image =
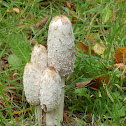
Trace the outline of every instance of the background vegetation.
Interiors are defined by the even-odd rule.
[[[126,123],[126,79],[125,75],[126,67],[125,68],[126,60],[126,9],[125,11],[126,4],[125,0],[72,0],[68,1],[62,0],[8,0],[4,1],[0,0],[0,123],[2,126],[37,125],[37,121],[35,120],[34,107],[28,104],[24,95],[22,81],[23,70],[26,63],[30,61],[31,50],[36,43],[46,45],[48,33],[48,27],[52,17],[60,14],[68,16],[72,23],[75,39],[76,48],[75,49],[76,58],[75,65],[75,70],[71,76],[66,77],[65,99],[64,114],[64,120],[63,125],[66,126],[111,126],[124,126]]]

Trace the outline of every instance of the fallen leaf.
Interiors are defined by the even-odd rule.
[[[80,53],[84,53],[82,52],[88,53],[89,51],[89,50],[88,46],[87,46],[81,42],[77,42],[76,45],[77,48]],[[91,50],[91,54],[93,55],[94,54],[94,50],[92,48]]]
[[[105,46],[104,45],[101,41],[100,43],[96,43],[94,46],[94,52],[98,54],[99,55],[101,55],[101,57],[104,57]]]
[[[125,70],[126,72],[126,65],[123,63],[115,63],[114,65],[115,67],[120,69],[121,70]]]
[[[20,122],[20,118],[16,116],[15,119],[15,121],[19,123]]]
[[[66,121],[68,124],[71,120],[64,111],[63,113],[63,116],[65,121]]]
[[[90,33],[85,36],[85,37],[88,42],[85,42],[86,45],[90,45],[88,43],[89,41],[91,46],[95,45],[95,44],[100,42],[100,37],[98,32],[96,33]]]
[[[43,25],[45,25],[49,18],[49,16],[46,16],[45,18],[41,20],[36,23],[37,28],[40,30],[42,29]]]
[[[7,12],[14,12],[19,13],[20,12],[19,8],[15,7],[12,8],[14,9],[8,9]]]
[[[28,113],[30,112],[31,114],[31,108],[27,108],[19,111],[14,111],[13,114],[16,118],[17,116],[18,115],[19,115],[23,113],[27,114]]]
[[[116,51],[115,58],[114,59],[116,63],[122,63],[126,62],[126,46],[121,48],[120,48]]]
[[[87,81],[76,83],[77,88],[78,87],[83,87],[90,83],[92,80],[88,81]]]
[[[78,19],[76,17],[72,16],[71,19],[71,23],[74,24],[75,24]]]
[[[103,76],[95,77],[91,80],[90,81],[86,81],[78,83],[76,83],[77,88],[78,87],[82,87],[88,85],[89,85],[89,87],[93,89],[97,89],[103,86],[102,81],[105,81],[103,82],[107,85],[109,81],[109,76],[108,74],[105,78],[105,75],[101,75]],[[103,79],[104,79],[105,80],[103,80]]]
[[[96,77],[91,81],[93,83],[89,86],[97,89],[103,86],[102,81],[104,81],[104,83],[107,85],[109,81],[109,75],[107,75],[106,78],[105,75],[102,75],[103,76]],[[105,78],[104,77],[105,77]],[[104,80],[103,80],[104,79]]]
[[[76,8],[76,6],[74,2],[67,1],[63,0],[63,4],[69,8],[71,10],[75,10]]]

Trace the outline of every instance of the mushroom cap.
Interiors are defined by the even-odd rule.
[[[41,74],[47,67],[47,52],[46,48],[42,45],[40,44],[36,44],[38,45],[35,45],[32,51],[31,56],[31,62],[34,62],[35,63],[37,68],[41,71]]]
[[[63,76],[68,75],[72,73],[74,69],[74,63],[75,59],[74,52],[74,46],[75,48],[74,40],[75,40],[72,28],[72,25],[70,21],[66,16],[62,15],[57,15],[59,16],[55,16],[50,23],[49,27],[48,36],[47,44],[48,46],[48,66],[54,67],[55,69],[59,71],[60,75]]]
[[[30,103],[32,105],[39,105],[40,103],[40,98],[39,100],[40,92],[40,74],[41,74],[36,67],[35,63],[29,62],[28,62],[25,67],[24,69],[23,80],[23,84],[26,98],[29,104]]]
[[[61,78],[58,72],[52,67],[49,67],[43,72],[40,85],[40,104],[42,109],[46,112],[52,111],[52,110],[56,109],[56,107],[60,104],[61,96],[62,85],[61,84]]]

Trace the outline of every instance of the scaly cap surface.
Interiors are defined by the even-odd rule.
[[[75,58],[74,53],[74,45],[75,47],[74,41],[75,39],[73,33],[72,26],[70,21],[66,16],[62,15],[57,15],[59,16],[55,16],[50,23],[49,27],[48,36],[47,44],[48,46],[48,65],[55,68],[55,69],[59,71],[60,75],[63,76],[68,75],[72,73],[74,68],[74,62]]]
[[[62,90],[61,82],[61,78],[58,72],[52,67],[49,67],[43,72],[40,86],[40,100],[41,108],[46,112],[53,111],[51,110],[57,109],[55,108],[59,105],[61,98],[61,88]]]
[[[35,45],[32,51],[31,56],[31,62],[34,62],[39,70],[41,70],[42,73],[47,67],[47,52],[46,48],[42,45],[40,44],[36,44],[38,45]]]
[[[39,70],[35,67],[35,63],[30,62],[28,63],[27,63],[24,69],[23,80],[23,84],[26,98],[29,104],[30,103],[32,105],[39,105],[40,103],[40,98],[39,100],[40,92],[40,71],[37,71]]]

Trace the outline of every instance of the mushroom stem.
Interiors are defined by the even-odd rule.
[[[61,80],[62,91],[61,92],[61,100],[59,105],[57,109],[56,107],[56,109],[46,113],[46,126],[58,126],[56,125],[60,126],[58,124],[59,119],[58,121],[58,116],[60,116],[60,123],[63,122],[63,117],[64,103],[64,89],[65,81],[65,77],[62,77]]]
[[[57,115],[56,110],[52,110],[52,111],[46,113],[46,126],[56,126],[57,124]]]
[[[42,126],[42,112],[41,105],[37,105],[36,107],[35,105],[35,116],[38,121],[38,125],[41,126]]]
[[[64,121],[63,120],[63,116],[64,106],[64,89],[65,81],[65,77],[62,77],[61,80],[62,90],[61,95],[61,99],[60,104],[58,108],[58,111],[60,115],[60,122]]]

